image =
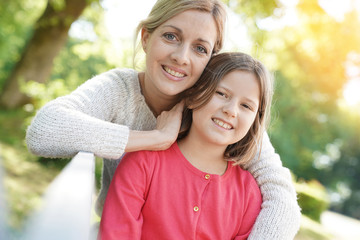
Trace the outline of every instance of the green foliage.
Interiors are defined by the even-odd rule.
[[[335,137],[333,132],[328,129],[328,125],[323,122],[326,117],[321,111],[323,105],[323,101],[316,101],[314,94],[305,86],[300,88],[289,79],[284,78],[284,76],[279,72],[276,76],[276,82],[275,93],[273,101],[272,118],[272,124],[269,130],[270,136],[275,149],[279,152],[284,165],[288,167],[297,175],[303,178],[308,179],[317,178],[318,170],[313,168],[313,152],[319,149],[323,149],[328,142]]]
[[[323,212],[328,209],[329,203],[329,198],[324,187],[317,181],[314,180],[306,183],[304,182],[295,184],[296,190],[298,194],[298,201],[303,213],[310,218],[316,221],[320,222],[320,217]]]
[[[249,20],[250,21],[255,21],[259,19],[268,17],[272,15],[275,9],[280,7],[279,1],[273,0],[231,0],[227,1],[229,6],[236,12],[241,15],[245,15]]]
[[[57,11],[60,11],[65,8],[66,5],[65,0],[50,0],[49,2],[52,7]]]
[[[23,140],[25,135],[24,134],[26,129],[26,125],[25,125],[23,120],[29,116],[30,114],[24,111],[20,110],[11,110],[7,111],[0,111],[0,122],[2,127],[0,129],[1,142],[4,144],[13,146],[22,147],[24,146],[24,142]]]
[[[253,38],[257,41],[253,51],[258,51],[257,46],[260,45],[262,50],[262,58],[265,64],[276,73],[276,86],[273,111],[273,123],[269,131],[274,147],[280,155],[284,165],[290,168],[298,178],[311,179],[317,179],[333,193],[331,208],[341,212],[359,218],[360,165],[358,164],[360,157],[358,147],[360,143],[360,131],[359,127],[360,117],[359,110],[355,108],[344,107],[341,103],[343,86],[350,79],[346,67],[352,65],[354,70],[359,71],[358,58],[352,59],[351,56],[360,54],[360,35],[357,29],[360,24],[359,14],[354,11],[347,13],[343,21],[338,21],[329,15],[319,6],[317,1],[307,0],[301,0],[297,6],[298,22],[293,26],[285,26],[276,30],[269,31],[258,29]],[[340,186],[347,186],[349,193],[343,194]],[[278,16],[272,16],[274,20]]]
[[[31,36],[34,24],[39,16],[40,16],[46,5],[46,0],[35,1],[27,0],[14,0],[10,1],[1,1],[0,6],[0,82],[0,91],[4,83],[16,62],[20,60],[21,52],[25,46],[27,41]]]
[[[264,19],[271,16],[275,14],[275,12],[280,15],[283,7],[278,0],[228,0],[224,2],[236,13],[240,15],[247,27],[248,32],[254,43],[255,43],[261,46],[264,40],[264,35],[263,37],[264,32],[260,30],[257,24],[257,21]]]
[[[97,74],[101,73],[110,69],[114,67],[114,66],[108,63],[106,58],[103,54],[103,49],[99,48],[99,43],[95,42],[92,42],[85,40],[74,39],[70,38],[66,46],[60,53],[55,60],[51,80],[60,79],[65,79],[67,84],[68,84],[73,88],[80,83],[92,77]]]
[[[21,85],[22,92],[27,93],[25,94],[33,98],[32,101],[35,108],[30,105],[26,105],[25,108],[30,111],[35,110],[44,105],[44,104],[57,97],[65,95],[71,92],[72,89],[67,85],[63,79],[56,79],[46,84],[42,84],[34,81],[30,81]]]
[[[339,112],[337,116],[338,134],[339,139],[338,141],[337,150],[339,153],[335,161],[332,161],[328,168],[323,171],[319,176],[319,179],[331,189],[337,200],[332,203],[331,208],[334,210],[356,218],[360,220],[360,160],[360,148],[359,150],[360,142],[360,114],[356,112],[344,109],[343,111]]]

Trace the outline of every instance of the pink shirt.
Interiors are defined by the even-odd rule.
[[[99,234],[102,240],[117,239],[171,240],[184,239],[214,239],[218,240],[235,239],[246,239],[250,232],[260,210],[262,200],[260,191],[256,182],[250,173],[229,162],[226,172],[221,176],[202,172],[189,163],[180,151],[179,146],[175,143],[166,151],[141,151],[126,154],[120,162],[110,186],[105,203],[101,221]]]

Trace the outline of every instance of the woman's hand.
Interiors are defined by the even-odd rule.
[[[157,118],[157,125],[155,130],[149,131],[138,131],[130,130],[128,142],[124,152],[130,152],[142,150],[151,150],[155,151],[160,150],[165,150],[169,148],[176,140],[181,126],[182,114],[184,106],[184,102],[182,101],[175,105],[171,110],[167,111],[163,111]]]
[[[156,150],[164,150],[170,147],[176,140],[180,129],[182,117],[182,114],[184,106],[184,102],[182,100],[181,102],[177,104],[169,111],[163,111],[157,118],[157,123],[156,130],[158,130],[160,135],[158,136],[160,137],[159,142],[160,143],[157,147],[158,149]]]

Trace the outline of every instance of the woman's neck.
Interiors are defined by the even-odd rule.
[[[146,83],[145,78],[145,73],[141,71],[138,75],[141,91],[142,95],[143,95],[148,106],[153,113],[155,117],[159,116],[163,111],[169,111],[175,104],[179,102],[178,98],[176,96],[170,97],[168,97],[164,95],[158,94],[154,91],[149,90]]]
[[[185,157],[193,166],[202,171],[212,174],[222,175],[226,172],[227,166],[227,162],[224,158],[224,154],[225,148],[218,146],[209,146],[211,145],[203,142],[204,141],[199,141],[189,135],[184,138],[178,141],[178,145],[182,153]]]

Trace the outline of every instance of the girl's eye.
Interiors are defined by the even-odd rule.
[[[220,91],[216,91],[216,94],[220,95],[219,96],[227,98],[228,96],[224,93]]]
[[[243,107],[249,109],[250,109],[250,106],[246,104],[242,104]]]
[[[166,33],[162,36],[164,36],[164,38],[170,41],[172,41],[176,40],[176,36],[174,34],[170,33]]]
[[[196,46],[196,51],[201,52],[199,53],[207,54],[208,52],[206,48],[200,45],[201,46]]]
[[[240,105],[246,109],[253,111],[253,109],[250,105],[246,104],[242,104]]]

